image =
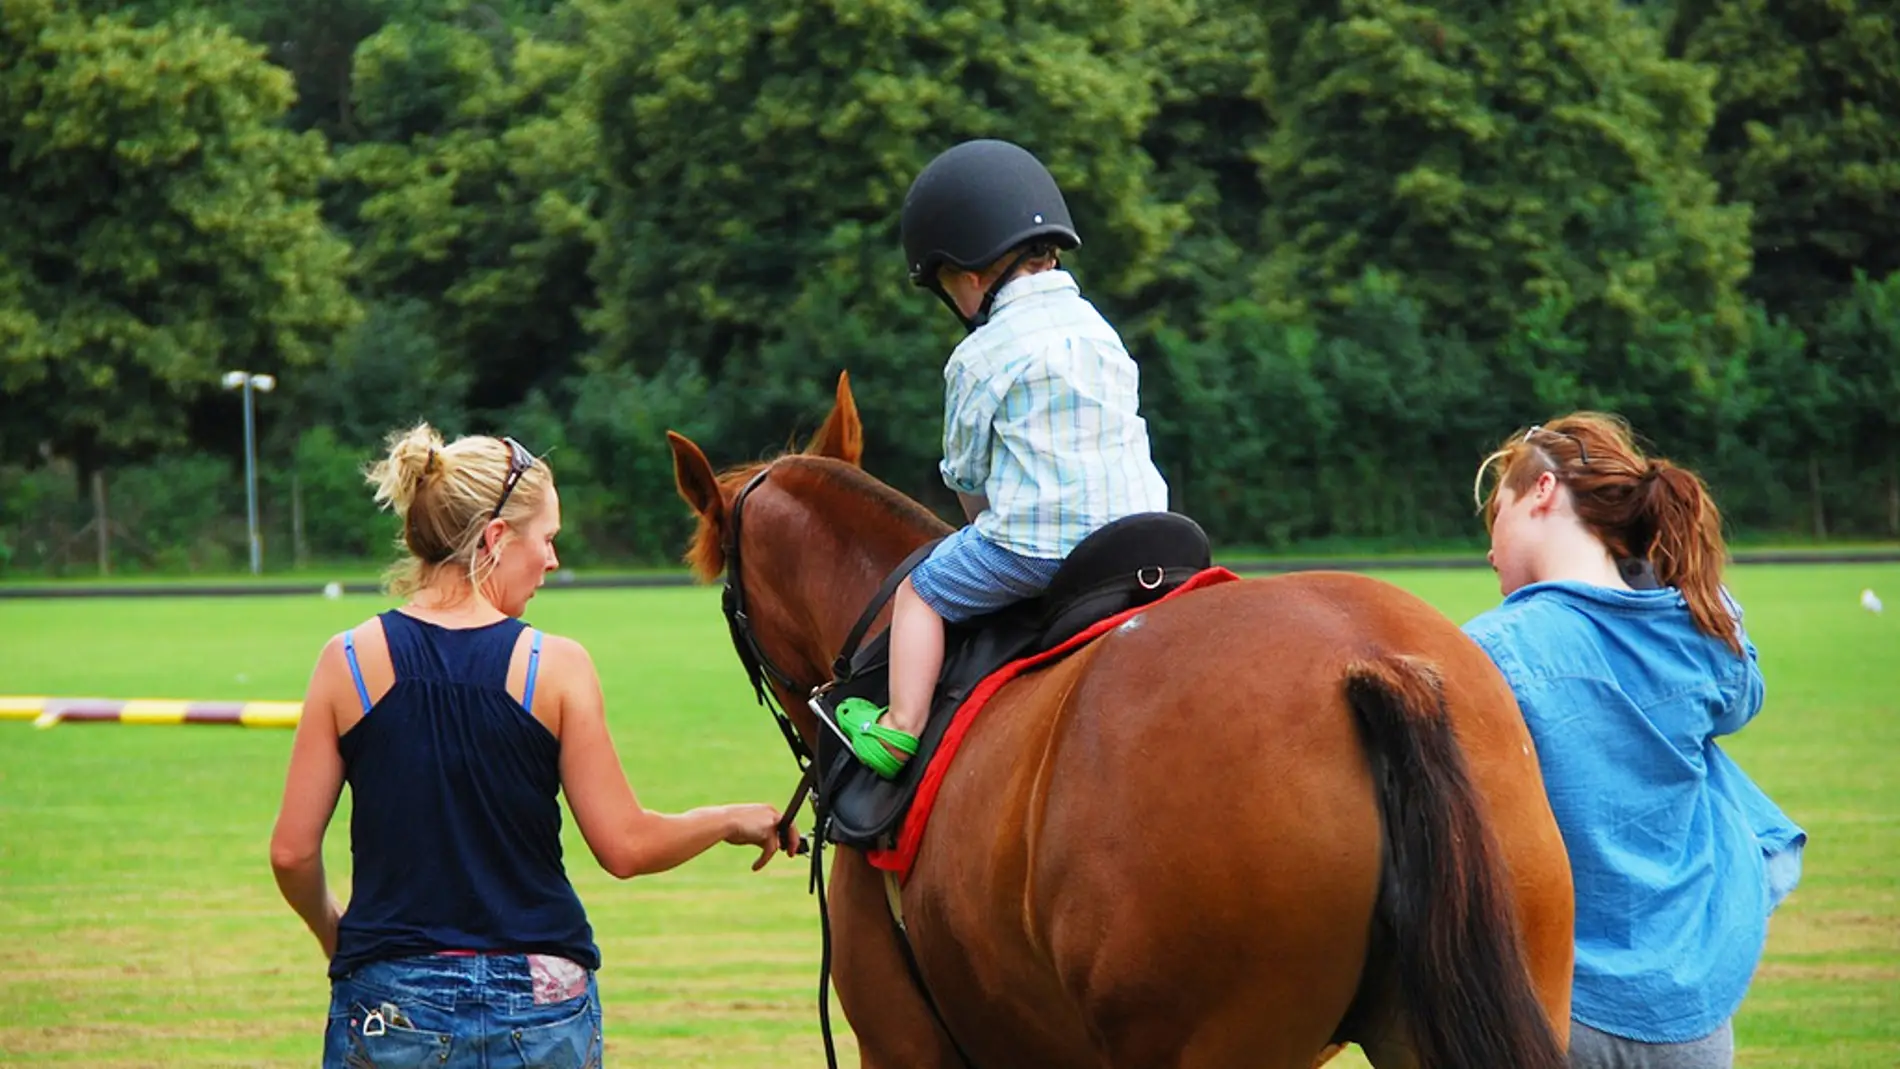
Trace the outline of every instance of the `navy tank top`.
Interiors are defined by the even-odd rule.
[[[329,975],[336,979],[371,961],[451,951],[555,954],[597,970],[600,958],[585,912],[562,867],[559,741],[504,689],[512,654],[525,625],[511,618],[473,629],[447,629],[391,610],[380,615],[394,669],[394,686],[371,708],[348,636],[345,651],[367,714],[338,740],[352,797],[353,890],[341,923]],[[526,697],[530,707],[541,645],[539,632],[534,635]]]

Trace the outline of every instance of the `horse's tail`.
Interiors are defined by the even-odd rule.
[[[1389,927],[1414,1046],[1421,1069],[1565,1069],[1567,1058],[1535,991],[1500,851],[1487,825],[1461,749],[1450,724],[1438,671],[1429,663],[1409,656],[1383,655],[1348,666],[1346,690],[1370,754],[1386,841],[1378,906]]]

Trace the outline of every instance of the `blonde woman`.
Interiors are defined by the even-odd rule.
[[[556,561],[561,508],[550,469],[514,440],[473,435],[447,444],[426,423],[392,437],[387,456],[368,473],[378,501],[401,517],[405,555],[391,574],[391,591],[406,603],[331,639],[318,658],[298,727],[270,853],[282,895],[313,932],[331,966],[332,997],[322,1065],[427,1064],[445,1069],[600,1065],[601,1015],[594,974],[600,963],[590,924],[563,868],[557,793],[565,793],[576,824],[601,867],[621,878],[670,869],[721,843],[759,847],[758,869],[775,854],[778,811],[764,804],[713,806],[671,816],[642,809],[625,777],[606,726],[599,677],[581,644],[525,626],[519,618]],[[346,910],[330,895],[322,866],[321,843],[345,782],[352,790],[353,893]]]

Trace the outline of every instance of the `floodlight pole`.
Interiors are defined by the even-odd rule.
[[[243,371],[226,372],[222,381],[226,389],[241,389],[245,446],[245,472],[250,573],[255,576],[261,574],[261,541],[258,526],[255,461],[254,392],[270,392],[275,386],[275,377],[264,374],[253,374]]]

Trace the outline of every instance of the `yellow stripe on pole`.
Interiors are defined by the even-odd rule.
[[[176,725],[196,723],[235,723],[248,727],[273,728],[295,728],[300,718],[303,703],[296,701],[264,700],[235,703],[224,701],[194,701],[170,699],[133,699],[122,702],[115,699],[64,699],[41,696],[0,696],[0,720],[30,721],[42,728],[51,727],[61,722],[69,710],[82,719],[94,719],[103,708],[119,707],[109,722],[154,725]],[[237,706],[235,718],[231,714],[232,704]]]
[[[33,720],[40,716],[50,699],[46,697],[0,697],[0,720]]]
[[[302,708],[301,703],[278,701],[254,701],[246,703],[240,712],[240,723],[247,727],[294,728],[298,723]]]
[[[175,724],[183,722],[189,702],[177,700],[146,700],[134,699],[126,702],[119,714],[118,718],[121,723],[146,724]]]

